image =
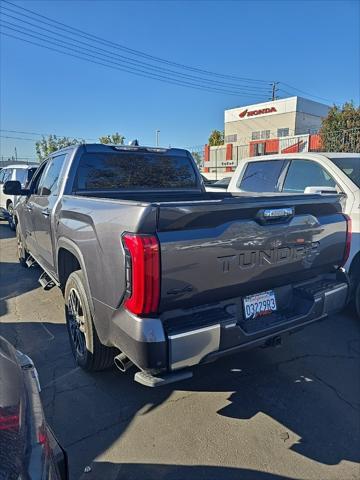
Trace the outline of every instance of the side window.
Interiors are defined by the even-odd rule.
[[[310,160],[292,160],[285,179],[283,187],[283,192],[288,192],[303,193],[306,187],[316,186],[336,187],[336,183],[334,180],[321,166]]]
[[[34,173],[30,183],[29,183],[28,187],[30,190],[32,194],[37,194],[39,182],[43,173],[45,168],[46,168],[47,163],[45,160]]]
[[[2,169],[4,170],[0,173],[2,174],[1,183],[5,183],[6,181],[11,180],[11,176],[12,176],[13,169],[9,168],[5,168],[7,169]]]
[[[50,159],[41,176],[36,192],[37,194],[42,196],[57,195],[60,183],[61,176],[60,176],[66,155],[67,154],[56,156]]]
[[[248,162],[246,169],[238,187],[242,190],[252,192],[278,192],[278,180],[287,162],[283,160],[271,160],[267,161]]]

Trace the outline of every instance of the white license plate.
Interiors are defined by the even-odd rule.
[[[273,311],[277,310],[275,295],[273,291],[267,291],[252,295],[243,298],[244,310],[246,319],[254,318],[260,316],[269,314]]]

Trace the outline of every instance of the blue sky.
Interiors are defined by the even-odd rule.
[[[293,87],[282,87],[296,95],[294,87],[334,102],[359,101],[359,2],[353,1],[133,1],[10,0],[17,5],[111,41],[172,61],[224,74],[268,81],[277,80]],[[1,76],[0,121],[1,129],[27,132],[48,133],[86,138],[96,138],[101,135],[118,131],[128,139],[139,138],[142,144],[155,144],[155,129],[160,129],[161,145],[188,146],[204,144],[212,128],[223,128],[223,109],[265,101],[268,94],[258,90],[250,97],[197,90],[169,84],[101,66],[2,36],[1,41]],[[19,157],[34,157],[34,141],[1,138],[1,155],[11,155],[16,145]],[[1,131],[2,135],[34,139],[38,136]],[[268,83],[253,85],[268,89]],[[2,1],[2,7],[14,8]],[[15,21],[3,15],[3,21]],[[212,77],[224,83],[230,80]],[[1,13],[14,14],[4,8]]]

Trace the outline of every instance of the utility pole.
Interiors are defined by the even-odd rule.
[[[156,147],[160,146],[159,145],[159,138],[160,130],[156,130]]]
[[[14,148],[15,154],[15,160],[17,163],[17,148],[16,147]]]
[[[278,91],[277,85],[280,83],[275,81],[271,83],[272,89],[272,96],[271,100],[273,101],[277,99],[276,95],[277,89]]]

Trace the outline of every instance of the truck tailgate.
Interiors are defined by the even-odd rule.
[[[157,232],[161,249],[161,294],[160,311],[190,307],[264,291],[296,281],[310,278],[320,273],[330,272],[334,266],[342,263],[346,240],[346,221],[342,214],[338,196],[294,195],[261,197],[237,196],[216,201],[159,204]]]

